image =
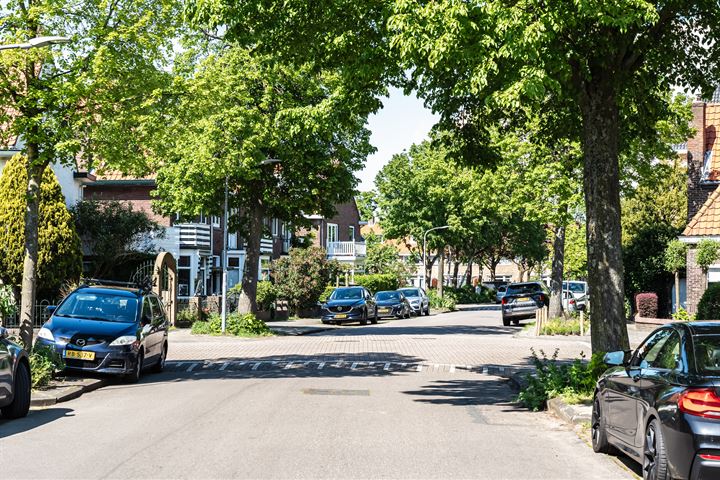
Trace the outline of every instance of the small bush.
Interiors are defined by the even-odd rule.
[[[471,286],[464,286],[459,288],[447,287],[444,288],[444,293],[449,293],[453,295],[457,304],[470,304],[494,302],[495,300],[495,292],[483,286],[481,288],[480,293],[476,293],[475,289]]]
[[[176,325],[183,327],[188,327],[192,325],[196,321],[200,320],[198,313],[189,308],[185,308],[185,309],[178,311],[176,315]]]
[[[327,302],[327,301],[332,293],[335,289],[337,287],[330,285],[325,288],[325,289],[319,298],[319,302],[323,302],[321,303]]]
[[[259,311],[267,311],[271,310],[277,298],[277,290],[274,284],[268,281],[261,281],[257,283],[257,290],[256,299]]]
[[[697,309],[697,320],[720,320],[720,283],[710,283],[699,301]]]
[[[597,379],[607,368],[603,361],[604,353],[594,353],[588,363],[584,361],[584,355],[568,364],[562,364],[557,361],[558,348],[549,360],[544,351],[540,349],[540,357],[536,354],[535,350],[531,348],[531,358],[536,370],[535,375],[527,375],[527,386],[523,388],[518,396],[518,401],[528,408],[537,411],[545,408],[548,399],[556,396],[573,397],[585,397],[593,393]]]
[[[541,335],[580,335],[580,321],[579,317],[572,317],[568,319],[558,318],[550,320],[543,325],[540,332]],[[590,323],[586,317],[584,329],[586,334],[590,332]]]
[[[47,386],[56,373],[66,368],[62,358],[53,348],[45,346],[35,346],[32,350],[29,357],[32,379],[32,388],[37,389]]]
[[[652,293],[640,293],[636,295],[636,308],[639,316],[646,318],[656,318],[658,311],[658,299],[657,294],[650,292]]]
[[[371,274],[369,275],[355,275],[354,279],[354,283],[365,287],[373,294],[380,291],[395,290],[400,287],[397,276],[393,274]]]
[[[226,321],[226,334],[237,336],[249,337],[260,336],[267,336],[273,334],[264,322],[251,314],[244,314],[232,313],[227,316]],[[217,314],[210,314],[208,321],[196,321],[192,326],[191,333],[196,334],[222,335],[222,323],[221,316]]]
[[[457,301],[453,293],[444,291],[444,296],[440,297],[436,290],[431,289],[427,293],[429,300],[429,304],[431,308],[447,310],[455,310]]]
[[[672,314],[672,316],[673,320],[680,321],[688,322],[689,321],[693,321],[696,319],[696,315],[688,313],[684,308],[680,307],[676,312]]]

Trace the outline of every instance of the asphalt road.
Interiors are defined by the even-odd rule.
[[[0,478],[372,478],[621,479],[633,476],[610,458],[595,454],[578,436],[548,414],[528,412],[512,403],[514,394],[506,380],[472,369],[472,348],[487,348],[503,359],[515,341],[526,347],[524,340],[511,336],[518,331],[495,326],[494,312],[466,312],[388,323],[375,327],[349,328],[307,337],[254,340],[191,338],[176,333],[171,339],[171,350],[176,347],[175,363],[164,374],[145,376],[138,385],[116,384],[52,408],[32,411],[28,418],[11,422],[0,419]],[[527,354],[518,349],[517,365],[527,361]],[[580,348],[568,341],[566,351]],[[453,345],[463,354],[452,356]]]

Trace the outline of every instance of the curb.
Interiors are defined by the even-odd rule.
[[[43,390],[33,391],[32,393],[30,406],[37,408],[46,407],[77,398],[85,393],[93,391],[109,384],[109,379],[88,378],[78,379],[73,378],[65,382],[53,381],[47,389]],[[62,385],[65,383],[72,383],[68,385]]]

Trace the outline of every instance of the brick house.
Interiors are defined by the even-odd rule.
[[[708,101],[695,101],[692,106],[693,116],[693,125],[697,134],[679,149],[679,154],[687,160],[688,180],[688,224],[679,239],[688,244],[686,283],[686,309],[691,313],[695,313],[700,299],[708,283],[720,282],[720,264],[710,266],[706,274],[696,263],[696,245],[703,239],[720,240],[720,87]]]

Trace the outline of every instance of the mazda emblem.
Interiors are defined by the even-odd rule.
[[[338,306],[336,309],[336,311],[340,312],[342,311],[342,307]]]
[[[75,343],[77,344],[75,345],[81,346],[81,347],[86,345],[86,340],[84,339],[78,339]]]

